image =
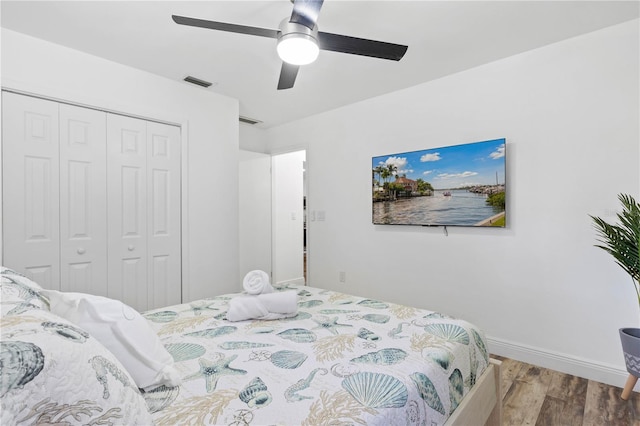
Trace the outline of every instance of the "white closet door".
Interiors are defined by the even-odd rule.
[[[147,264],[147,221],[146,128],[146,121],[107,113],[107,152],[108,234],[108,296],[122,301],[140,311],[146,310],[148,305]]]
[[[106,155],[106,113],[89,109],[60,104],[60,188],[61,290],[88,293],[107,296],[107,228]]]
[[[3,92],[2,122],[3,174],[3,203],[4,265],[22,271],[45,288],[60,289],[59,193],[59,161],[58,104],[54,102]]]
[[[149,309],[181,303],[181,280],[180,199],[180,131],[178,127],[151,122],[147,122],[147,151],[148,155],[147,168],[148,220],[147,225],[149,262],[148,267],[149,295],[148,299]]]

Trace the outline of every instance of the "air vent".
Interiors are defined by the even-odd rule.
[[[240,122],[248,124],[253,125],[260,123],[262,123],[262,121],[247,117],[243,116],[239,116],[239,120]]]
[[[211,86],[213,84],[212,83],[196,78],[192,76],[188,76],[184,78],[184,81],[203,87],[207,88]]]

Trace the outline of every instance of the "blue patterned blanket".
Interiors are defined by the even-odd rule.
[[[259,425],[324,425],[351,424],[374,425],[444,424],[488,365],[488,355],[483,333],[468,322],[425,310],[305,286],[293,287],[299,296],[297,316],[286,320],[229,322],[225,318],[229,300],[236,295],[227,295],[150,311],[144,314],[174,358],[183,378],[183,385],[173,388],[162,387],[143,395],[157,425],[192,424]]]

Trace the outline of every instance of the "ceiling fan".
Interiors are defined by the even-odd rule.
[[[277,89],[288,89],[293,87],[300,66],[313,62],[317,57],[320,49],[325,50],[398,61],[404,56],[408,46],[323,32],[318,31],[317,19],[324,0],[291,0],[293,4],[293,11],[290,18],[284,18],[277,30],[226,23],[173,15],[172,18],[177,24],[278,39],[277,51],[283,61]]]

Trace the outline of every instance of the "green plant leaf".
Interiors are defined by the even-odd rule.
[[[638,287],[640,284],[640,204],[631,196],[627,194],[619,194],[618,198],[622,206],[622,211],[617,214],[618,224],[610,224],[601,218],[594,216],[590,216],[594,222],[594,226],[598,234],[598,242],[595,246],[604,250],[613,256],[617,264],[625,270],[631,276],[640,303],[640,293]]]

